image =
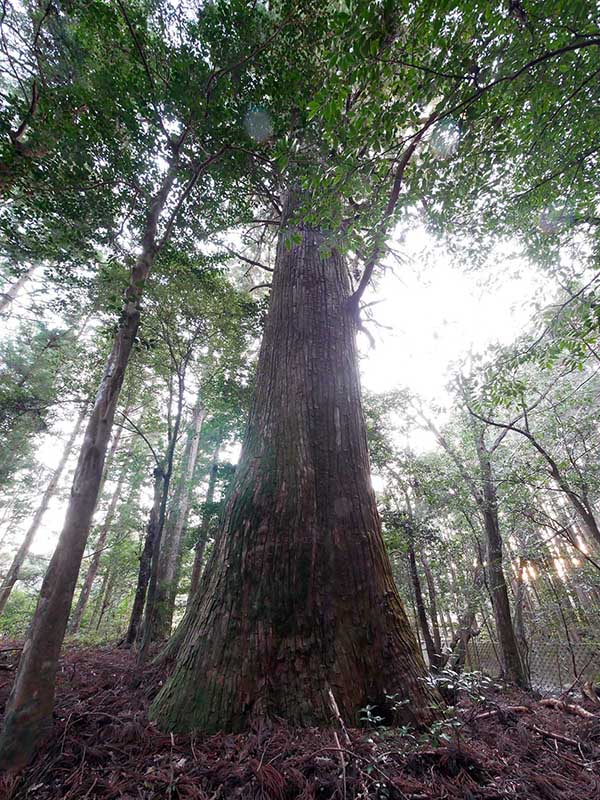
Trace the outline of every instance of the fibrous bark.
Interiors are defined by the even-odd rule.
[[[371,703],[387,718],[425,724],[433,718],[431,703],[438,698],[422,680],[426,669],[398,594],[383,541],[371,482],[356,360],[356,315],[351,303],[347,266],[331,235],[300,225],[290,229],[285,222],[279,238],[269,314],[260,354],[255,392],[240,460],[219,533],[199,589],[176,637],[182,641],[174,672],[152,705],[151,714],[163,728],[176,731],[242,730],[254,720],[276,716],[303,725],[329,724],[334,717],[333,698],[344,721],[356,725],[363,707]],[[391,695],[409,702],[397,706]]]

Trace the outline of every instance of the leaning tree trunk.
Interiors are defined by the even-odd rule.
[[[27,635],[18,669],[6,707],[4,724],[0,738],[0,768],[15,769],[27,763],[50,723],[54,701],[56,673],[78,575],[98,495],[108,443],[125,372],[139,326],[141,297],[144,285],[158,252],[156,240],[158,222],[175,178],[175,169],[172,164],[149,208],[140,253],[131,272],[122,315],[88,423],[78,460],[63,528],[56,548],[43,581],[35,613]]]
[[[432,703],[438,697],[423,681],[426,670],[394,582],[383,540],[371,482],[357,368],[355,312],[351,305],[348,269],[330,234],[303,226],[280,231],[269,314],[260,354],[255,393],[240,461],[217,539],[200,587],[183,622],[184,630],[174,672],[155,700],[150,715],[166,730],[240,731],[254,720],[275,717],[304,725],[331,725],[336,705],[346,723],[357,724],[360,710],[371,702],[387,720],[402,719],[421,725],[433,719]],[[398,705],[390,700],[391,694],[410,702]]]
[[[467,597],[467,606],[464,613],[459,617],[457,631],[451,635],[448,644],[448,648],[441,660],[441,667],[447,666],[454,671],[462,671],[468,654],[468,646],[472,637],[478,635],[476,620],[476,615],[480,588],[484,581],[483,566],[476,567],[473,579],[473,586]]]
[[[185,449],[180,477],[166,524],[158,569],[157,589],[154,607],[154,639],[166,639],[171,631],[174,607],[170,600],[175,597],[176,589],[177,570],[182,539],[187,520],[191,496],[192,480],[196,466],[202,426],[206,413],[202,403],[202,394],[199,393],[193,413]]]
[[[529,682],[530,682],[529,667],[529,651],[524,616],[524,606],[526,595],[526,584],[523,575],[525,563],[523,558],[519,556],[517,573],[514,580],[514,624],[515,634],[519,648],[522,663]]]
[[[476,626],[476,613],[469,607],[459,622],[459,628],[449,645],[449,652],[444,660],[444,666],[448,666],[452,670],[460,672],[464,667],[468,651],[468,646],[470,641],[474,634]]]
[[[85,405],[81,411],[74,428],[66,444],[59,463],[50,480],[42,497],[40,504],[8,571],[4,577],[0,586],[0,615],[4,609],[19,575],[21,568],[29,552],[31,545],[49,505],[50,501],[54,495],[68,459],[80,430],[87,411]]]

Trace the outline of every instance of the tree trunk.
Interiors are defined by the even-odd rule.
[[[420,578],[418,572],[416,559],[413,545],[411,542],[408,552],[408,561],[411,580],[413,587],[419,624],[423,637],[430,667],[435,670],[439,663],[438,653],[435,648],[428,621],[423,598]]]
[[[524,606],[526,594],[526,585],[523,576],[523,571],[525,564],[523,559],[519,556],[517,572],[514,582],[514,594],[515,600],[514,609],[514,628],[522,663],[529,683],[530,683],[529,667],[529,650],[524,618]]]
[[[77,579],[97,499],[115,412],[126,369],[139,326],[140,303],[144,285],[157,254],[156,234],[159,218],[175,178],[175,169],[171,166],[148,211],[140,253],[136,260],[125,295],[125,303],[113,345],[88,423],[79,457],[63,528],[42,585],[36,610],[29,629],[12,689],[6,708],[4,724],[0,739],[0,768],[15,769],[28,762],[50,722],[54,701],[56,673]]]
[[[116,577],[116,570],[114,566],[110,565],[105,576],[103,590],[101,593],[101,603],[99,609],[98,618],[95,626],[95,630],[99,630],[101,624],[105,613],[110,604],[115,583]]]
[[[0,314],[2,314],[12,303],[21,289],[31,278],[34,272],[37,268],[37,265],[31,265],[15,283],[10,286],[6,292],[0,293]]]
[[[412,614],[412,620],[414,627],[417,643],[421,653],[423,649],[423,643],[421,637],[421,630],[419,625],[419,621],[416,607],[415,603],[414,592],[414,588],[411,582],[408,592],[410,596],[410,602]]]
[[[436,653],[441,655],[442,649],[439,621],[438,617],[437,602],[435,583],[431,569],[427,558],[422,553],[421,560],[426,578],[430,603],[430,615],[432,626],[432,634]]]
[[[450,651],[446,659],[445,664],[451,669],[457,672],[461,672],[464,667],[468,650],[468,644],[475,633],[476,625],[476,616],[473,608],[468,608],[464,615],[460,621],[458,630],[450,643]]]
[[[124,643],[129,646],[133,645],[138,637],[150,575],[152,559],[158,527],[164,487],[164,474],[161,468],[155,467],[154,474],[153,503],[150,514],[144,544],[140,558],[140,564],[138,572],[138,581],[128,628]]]
[[[112,569],[112,563],[109,562],[106,566],[100,587],[100,589],[95,600],[91,615],[89,626],[90,630],[95,630],[96,628],[99,615],[103,602],[107,586],[109,575]]]
[[[195,547],[195,551],[188,600],[189,605],[198,588],[202,571],[204,552],[209,532],[211,509],[210,507],[214,501],[214,497],[218,472],[218,462],[220,441],[215,448],[212,458],[206,497],[205,498],[205,506],[202,517],[198,538]]]
[[[297,244],[283,228],[279,239],[268,320],[260,353],[255,393],[240,461],[217,539],[200,587],[182,623],[184,632],[174,672],[151,707],[151,715],[166,730],[240,731],[254,720],[276,717],[301,725],[331,725],[336,705],[346,723],[357,724],[360,710],[370,702],[387,721],[402,719],[418,725],[431,722],[436,694],[423,681],[425,667],[393,580],[390,563],[384,546],[371,482],[357,368],[355,312],[351,309],[348,270],[330,235],[302,226],[293,229]],[[395,695],[410,702],[399,706],[389,699]]]
[[[59,482],[87,412],[85,405],[81,411],[63,451],[60,461],[49,482],[33,519],[7,573],[4,577],[0,589],[0,614],[2,614],[14,586],[19,576],[20,571],[51,500],[55,493]]]
[[[155,637],[156,609],[159,569],[159,559],[162,536],[166,517],[166,513],[170,484],[173,472],[174,455],[179,433],[183,410],[185,371],[178,373],[178,388],[177,409],[173,426],[169,425],[169,438],[165,462],[166,466],[163,476],[163,488],[157,525],[152,547],[150,571],[147,589],[146,603],[142,628],[140,646],[138,653],[138,663],[145,661],[149,648]]]
[[[441,660],[442,666],[446,666],[456,671],[461,671],[464,667],[468,651],[468,645],[471,639],[479,633],[476,622],[476,617],[480,588],[484,581],[484,567],[480,564],[475,570],[473,577],[473,586],[467,594],[467,605],[463,614],[459,617],[457,629],[450,637],[448,650]]]
[[[452,619],[449,610],[442,609],[442,615],[445,622],[445,628],[448,630],[449,638],[453,638],[455,634],[455,627]]]
[[[92,587],[97,574],[105,545],[110,532],[117,505],[120,498],[127,473],[127,465],[124,465],[121,470],[117,484],[111,498],[103,524],[94,546],[94,552],[91,557],[78,600],[68,625],[68,633],[75,634],[79,629],[83,614],[86,608]]]
[[[485,448],[482,433],[477,433],[476,440],[482,479],[482,495],[481,510],[483,518],[487,549],[487,572],[498,639],[500,647],[504,678],[526,689],[528,683],[520,655],[512,619],[507,586],[503,568],[503,545],[499,525],[496,492],[489,455]]]
[[[169,636],[171,631],[174,607],[173,602],[176,592],[177,569],[183,534],[186,524],[191,496],[192,482],[197,460],[201,430],[206,413],[202,405],[202,395],[199,393],[193,413],[182,463],[182,471],[165,528],[164,543],[160,556],[155,607],[154,639],[163,639]]]

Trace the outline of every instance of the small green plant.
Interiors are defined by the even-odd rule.
[[[480,703],[485,702],[485,696],[484,691],[494,688],[501,688],[499,684],[495,683],[489,676],[477,671],[459,673],[451,669],[447,668],[437,673],[428,675],[424,680],[428,685],[445,693],[453,692],[454,693],[463,692],[474,702]]]
[[[420,736],[418,740],[420,744],[426,744],[435,747],[439,747],[444,743],[452,741],[452,732],[458,732],[462,725],[461,721],[455,716],[449,716],[432,723],[427,731]]]
[[[359,710],[359,717],[360,721],[371,727],[379,727],[384,722],[384,718],[376,713],[376,705],[368,704]]]
[[[372,704],[368,704],[359,710],[360,715],[359,717],[360,721],[371,727],[380,728],[387,728],[383,724],[386,718],[379,713],[379,707]],[[394,715],[403,706],[407,705],[410,701],[407,699],[401,699],[398,693],[391,695],[384,692],[385,702],[385,709],[389,714]]]

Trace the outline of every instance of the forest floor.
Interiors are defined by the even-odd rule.
[[[97,798],[121,798],[125,800],[228,800],[232,798],[259,800],[345,800],[371,797],[380,800],[480,799],[503,798],[566,800],[600,798],[600,716],[579,717],[572,706],[561,709],[545,706],[539,699],[522,692],[487,689],[484,697],[460,696],[455,716],[426,736],[414,737],[393,729],[364,730],[296,729],[281,725],[266,725],[243,735],[185,736],[164,735],[147,719],[147,708],[161,678],[155,669],[138,669],[130,652],[105,648],[69,649],[62,658],[53,733],[32,764],[21,775],[0,777],[1,800],[93,800]],[[0,710],[5,705],[18,652],[0,652]]]

